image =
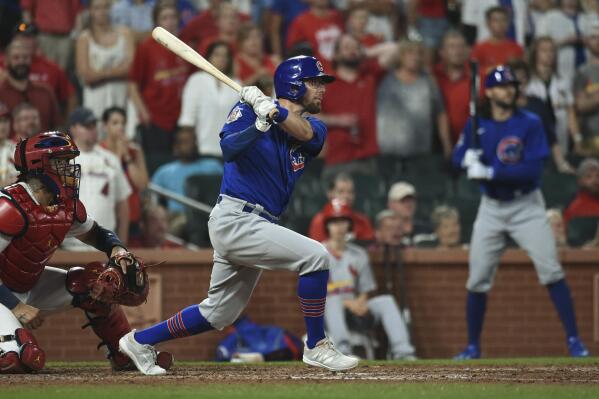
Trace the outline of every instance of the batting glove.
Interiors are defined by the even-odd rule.
[[[462,167],[464,168],[468,168],[473,164],[477,162],[480,162],[480,157],[482,153],[482,149],[477,149],[469,148],[471,149],[467,149],[464,155],[462,162]]]
[[[241,100],[246,103],[253,107],[255,107],[259,99],[266,97],[264,93],[256,86],[246,86],[241,89],[240,94]]]
[[[492,180],[494,173],[493,168],[485,165],[480,162],[481,161],[477,161],[467,167],[467,175],[468,179],[475,180]]]

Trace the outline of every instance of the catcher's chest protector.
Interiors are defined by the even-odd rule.
[[[0,278],[7,287],[16,292],[27,292],[36,284],[44,268],[46,263],[64,239],[73,222],[74,210],[73,202],[69,201],[65,204],[46,207],[36,204],[25,189],[19,184],[7,187],[4,191],[9,194],[27,217],[27,226],[24,234],[14,238],[8,246],[0,255]]]

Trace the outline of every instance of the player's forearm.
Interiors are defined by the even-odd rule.
[[[493,181],[519,182],[533,182],[537,180],[541,177],[543,170],[543,163],[542,159],[537,161],[529,161],[511,165],[505,165],[498,161],[493,167]]]
[[[115,233],[107,229],[106,229],[94,222],[93,227],[88,232],[78,236],[77,237],[80,241],[95,248],[100,251],[105,253],[109,257],[111,256],[113,248],[118,247],[126,248],[124,244]]]
[[[129,225],[130,221],[129,219],[130,211],[128,201],[126,198],[125,200],[119,201],[116,205],[117,227],[117,233],[119,237],[122,241],[126,243],[128,239]]]
[[[284,121],[278,124],[283,128],[284,131],[298,140],[304,142],[310,141],[314,137],[314,133],[312,127],[308,121],[297,114],[293,112],[289,112],[287,117]]]

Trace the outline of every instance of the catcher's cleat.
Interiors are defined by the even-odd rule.
[[[303,362],[309,365],[325,368],[332,371],[343,371],[351,369],[357,366],[359,362],[357,358],[345,355],[335,348],[332,342],[328,338],[324,338],[316,344],[314,348],[310,349],[306,346],[304,347]]]
[[[122,337],[119,341],[119,351],[127,355],[133,362],[139,371],[146,375],[162,375],[166,374],[166,370],[163,368],[157,365],[157,354],[154,348],[150,345],[144,345],[137,342],[134,337],[135,329]]]

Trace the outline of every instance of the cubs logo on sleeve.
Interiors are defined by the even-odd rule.
[[[296,145],[292,147],[291,148],[289,152],[290,159],[293,171],[294,172],[304,169],[305,165],[305,156],[301,150],[299,150],[300,145]]]
[[[498,144],[496,153],[497,157],[502,163],[507,164],[516,164],[522,159],[523,145],[522,141],[519,137],[515,136],[509,136],[502,139]]]

